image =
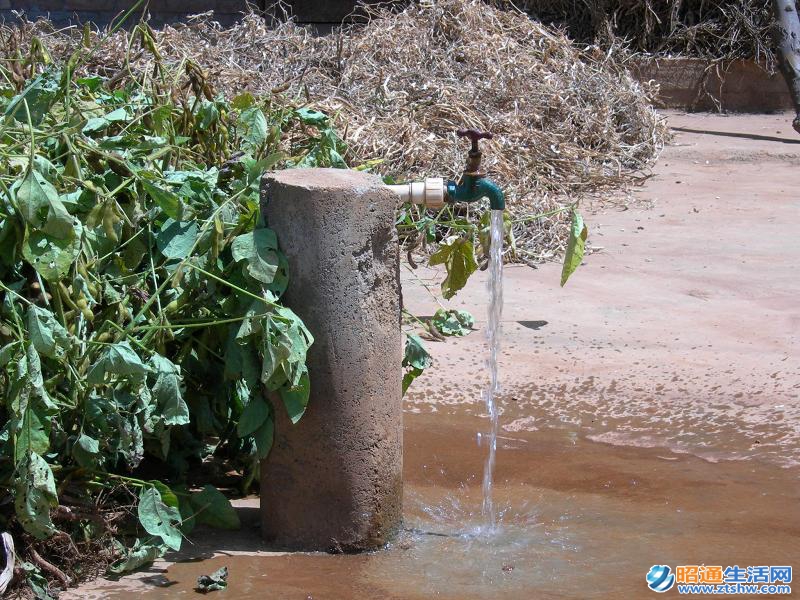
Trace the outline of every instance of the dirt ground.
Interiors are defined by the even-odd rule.
[[[727,116],[669,113],[675,136],[633,205],[584,207],[593,252],[563,290],[559,286],[560,265],[507,268],[505,274],[504,342],[500,365],[503,388],[495,493],[506,527],[485,546],[466,534],[480,519],[480,482],[485,450],[475,444],[476,432],[487,427],[480,391],[487,383],[483,332],[427,346],[438,364],[413,384],[405,406],[405,535],[382,552],[356,556],[272,553],[259,541],[256,498],[237,501],[246,528],[236,533],[210,532],[151,569],[116,582],[96,581],[62,598],[169,598],[191,594],[195,578],[224,564],[231,569],[231,587],[219,597],[254,598],[575,598],[647,597],[644,575],[651,564],[792,564],[796,557],[800,501],[800,364],[800,282],[795,273],[800,251],[795,231],[800,220],[800,139],[792,132],[789,115]],[[432,315],[437,306],[422,284],[438,286],[439,273],[403,270],[404,305],[415,314]],[[486,311],[486,273],[478,273],[450,306],[471,310],[482,329]]]
[[[635,193],[639,207],[583,209],[590,228],[588,244],[595,249],[563,289],[559,288],[560,265],[549,263],[536,270],[517,265],[505,269],[504,339],[500,374],[506,396],[504,427],[510,431],[557,426],[574,427],[594,439],[610,443],[663,446],[711,459],[760,456],[786,466],[800,463],[800,311],[800,284],[795,267],[800,257],[796,225],[800,216],[800,144],[787,115],[720,115],[668,113],[675,137],[662,154],[653,177]],[[480,390],[486,383],[482,334],[478,332],[461,339],[427,344],[438,363],[434,373],[423,376],[409,394],[409,410],[437,410],[442,404],[469,403],[480,413]],[[480,273],[454,300],[454,306],[472,311],[481,327],[485,312],[485,273]],[[404,303],[414,314],[432,314],[436,305],[407,269],[404,284]],[[419,270],[416,274],[430,286],[439,280]]]

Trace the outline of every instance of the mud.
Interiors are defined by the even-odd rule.
[[[573,598],[646,597],[645,575],[651,564],[790,564],[797,558],[797,540],[800,535],[800,492],[796,485],[786,485],[800,473],[751,460],[716,463],[659,449],[621,447],[594,442],[564,430],[508,433],[499,437],[494,493],[500,516],[500,531],[492,537],[481,535],[481,469],[485,450],[477,446],[474,433],[486,427],[485,420],[461,414],[457,408],[433,415],[405,415],[405,533],[385,550],[359,555],[300,554],[274,555],[258,550],[257,531],[244,532],[238,546],[250,551],[233,555],[210,540],[202,541],[203,547],[186,550],[180,563],[159,565],[136,582],[112,583],[84,598],[125,599],[135,592],[138,597],[152,599],[190,596],[198,574],[207,574],[224,565],[230,569],[228,598],[394,599]],[[240,509],[247,521],[250,508]]]

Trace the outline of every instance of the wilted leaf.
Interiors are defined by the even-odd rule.
[[[305,107],[296,110],[296,113],[299,119],[305,124],[317,126],[323,126],[327,124],[328,118],[326,114],[320,111]]]
[[[158,354],[154,354],[150,360],[153,371],[156,375],[156,381],[151,390],[165,425],[184,425],[190,423],[189,409],[182,395],[180,368],[168,359]]]
[[[50,447],[50,420],[43,414],[42,407],[31,402],[26,406],[14,448],[14,459],[17,463],[24,458],[29,450],[40,455],[46,454]]]
[[[419,369],[424,369],[432,365],[432,358],[425,348],[423,342],[419,336],[412,334],[408,334],[407,336],[403,361],[402,366],[408,366]]]
[[[120,342],[107,346],[100,358],[92,367],[87,376],[87,383],[97,385],[103,383],[106,373],[127,376],[142,376],[150,371],[133,349],[128,342]]]
[[[15,509],[18,521],[26,531],[38,539],[44,539],[55,533],[55,528],[50,518],[50,510],[58,505],[56,486],[51,468],[45,460],[35,452],[30,452],[17,467],[17,478],[15,484]]]
[[[31,342],[39,354],[52,358],[63,356],[65,350],[69,348],[73,338],[67,331],[55,318],[51,311],[31,304],[27,312],[27,324]]]
[[[474,318],[468,311],[462,310],[446,310],[441,308],[436,311],[431,321],[436,330],[446,336],[462,336],[466,335],[472,331],[475,322]]]
[[[245,92],[233,98],[231,102],[231,107],[237,110],[241,111],[250,107],[255,103],[255,99],[251,93]]]
[[[78,438],[72,448],[72,456],[79,465],[86,468],[92,468],[97,466],[100,453],[99,441],[83,433]]]
[[[207,129],[219,119],[219,111],[215,103],[208,100],[203,100],[201,103],[196,115],[198,128],[202,131],[209,130]]]
[[[417,336],[413,334],[407,334],[404,356],[402,366],[406,369],[402,381],[402,393],[405,394],[409,386],[418,376],[422,374],[425,368],[431,366],[432,362],[432,358],[425,348],[421,339]]]
[[[38,125],[58,98],[60,90],[59,86],[61,71],[45,71],[26,86],[21,93],[14,97],[9,104],[5,112],[5,116],[10,116],[23,123],[27,122],[27,116],[29,112],[33,125]]]
[[[111,566],[109,569],[112,573],[120,574],[133,571],[143,566],[150,564],[158,558],[164,553],[164,546],[155,544],[142,544],[141,540],[137,539],[133,547],[126,550],[122,558]]]
[[[452,236],[441,243],[439,248],[430,258],[428,263],[432,266],[444,264],[446,269],[447,275],[441,286],[443,296],[447,299],[451,298],[464,287],[469,277],[477,268],[472,241],[466,237]]]
[[[571,229],[563,264],[560,284],[563,288],[569,278],[581,263],[584,255],[585,244],[588,234],[588,230],[579,212],[575,209],[572,214],[572,220]]]
[[[64,239],[51,236],[40,231],[27,229],[22,247],[22,254],[26,261],[33,266],[44,279],[51,282],[56,282],[60,280],[68,273],[81,251],[81,243],[80,236],[81,228],[80,224],[76,224],[76,234],[70,238]]]
[[[227,586],[228,571],[227,567],[222,567],[210,575],[202,575],[197,578],[197,582],[196,591],[203,593],[214,591],[224,590]]]
[[[171,219],[178,220],[182,217],[183,211],[183,204],[179,197],[174,192],[164,189],[153,183],[145,179],[141,179],[142,186],[145,190],[167,216]]]

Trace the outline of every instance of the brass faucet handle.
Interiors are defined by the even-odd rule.
[[[471,152],[479,152],[478,143],[479,139],[493,139],[493,134],[489,132],[483,132],[473,129],[460,129],[456,131],[457,136],[462,137],[466,137],[471,140],[472,143]]]

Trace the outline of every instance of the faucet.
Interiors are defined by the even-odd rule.
[[[480,171],[481,155],[478,145],[479,139],[493,139],[493,134],[470,129],[456,131],[458,137],[468,137],[472,144],[468,155],[464,172],[459,182],[449,180],[445,185],[443,178],[428,178],[423,182],[413,182],[404,184],[387,186],[400,196],[402,201],[425,205],[426,207],[435,209],[442,208],[446,203],[467,202],[474,202],[486,196],[490,201],[490,209],[495,210],[505,210],[504,194],[497,184],[487,178],[485,173]]]
[[[472,129],[457,130],[457,136],[468,138],[471,142],[471,148],[468,155],[464,172],[459,182],[448,181],[445,188],[446,202],[474,202],[486,196],[490,201],[490,209],[495,210],[505,210],[504,194],[497,184],[487,178],[485,173],[480,170],[482,154],[478,146],[479,139],[493,139],[493,134]]]

